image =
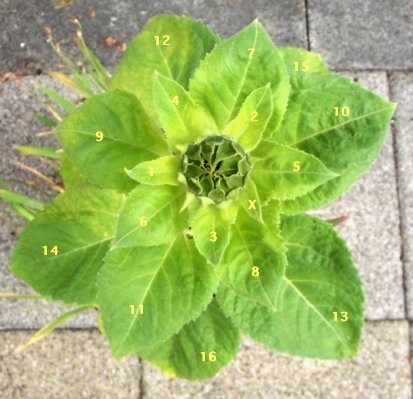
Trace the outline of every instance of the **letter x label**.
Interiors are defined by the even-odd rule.
[[[249,205],[248,209],[256,209],[255,205],[256,201],[257,200],[249,200]]]

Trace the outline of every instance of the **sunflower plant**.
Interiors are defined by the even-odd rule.
[[[168,375],[189,379],[211,378],[231,360],[238,350],[241,333],[272,349],[304,357],[347,360],[357,354],[363,322],[363,295],[361,283],[347,247],[330,223],[304,213],[328,203],[346,191],[375,160],[383,142],[395,105],[342,76],[329,72],[320,55],[293,47],[277,48],[257,19],[227,40],[222,40],[200,21],[172,15],[159,15],[149,20],[138,36],[131,41],[114,75],[105,79],[104,93],[91,95],[55,128],[62,150],[61,171],[65,189],[27,224],[12,255],[10,270],[44,297],[99,310],[99,328],[109,341],[115,357],[136,354],[156,365]]]

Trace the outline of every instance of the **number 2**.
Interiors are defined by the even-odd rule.
[[[258,121],[257,116],[258,118],[258,112],[254,111],[252,113],[251,120],[252,122],[256,122]]]

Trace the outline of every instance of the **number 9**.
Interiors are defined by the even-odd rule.
[[[97,133],[96,131],[96,141],[99,142],[103,141],[104,135],[102,131],[98,131]]]

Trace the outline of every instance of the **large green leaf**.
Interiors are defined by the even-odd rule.
[[[167,144],[160,130],[153,125],[135,96],[124,91],[117,90],[95,96],[67,117],[57,128],[57,136],[67,155],[79,169],[93,183],[106,188],[112,188],[127,192],[137,184],[127,176],[124,169],[129,169],[141,162],[153,159],[168,154]]]
[[[193,78],[190,82],[190,93],[194,101],[202,105],[211,115],[215,120],[218,128],[221,132],[226,126],[238,113],[247,96],[254,90],[270,83],[273,102],[273,114],[263,134],[264,137],[269,137],[280,123],[287,105],[289,89],[289,83],[288,74],[280,54],[265,30],[259,22],[256,20],[244,29],[227,40],[217,45],[213,51],[207,55],[196,71]]]
[[[109,89],[120,88],[130,91],[138,97],[152,118],[156,118],[156,113],[153,107],[153,99],[152,88],[154,71],[158,71],[161,74],[175,80],[187,89],[189,80],[200,62],[220,39],[206,26],[200,22],[186,17],[171,15],[157,15],[148,21],[139,35],[130,42],[119,66],[114,74]]]
[[[202,203],[199,200],[198,208],[193,212],[189,221],[192,230],[191,231],[196,245],[201,254],[205,256],[210,262],[216,265],[220,262],[223,253],[229,242],[229,226],[235,221],[237,210],[236,204],[229,201],[224,201],[218,205],[212,202]]]
[[[41,212],[37,213],[35,219],[29,223],[22,233],[12,256],[10,267],[11,272],[26,282],[42,295],[50,298],[63,300],[70,303],[87,304],[96,304],[96,282],[97,274],[103,263],[103,259],[108,249],[115,232],[117,216],[124,196],[114,191],[102,189],[91,186],[78,186],[60,195]]]
[[[301,215],[285,217],[282,221],[281,230],[287,249],[288,265],[276,298],[275,311],[244,296],[238,295],[235,290],[222,284],[216,297],[224,311],[243,332],[270,348],[299,356],[338,359],[350,358],[355,356],[359,347],[361,330],[363,323],[363,297],[360,280],[351,260],[351,256],[344,243],[329,224],[313,217]]]
[[[282,145],[274,144],[273,142],[264,140],[260,144],[255,150],[251,159],[253,163],[253,167],[250,173],[250,177],[255,183],[261,202],[265,203],[269,198],[282,200],[291,199],[303,195],[336,176],[334,172],[326,168],[320,160],[313,156],[297,149]]]
[[[139,352],[139,356],[153,363],[169,376],[177,377],[192,380],[211,378],[224,366],[229,363],[238,350],[239,344],[239,333],[230,320],[223,313],[214,299],[205,311],[195,320],[188,323],[177,333],[161,344],[146,348]]]
[[[83,175],[80,171],[69,159],[65,153],[62,153],[60,161],[61,166],[59,172],[61,176],[65,189],[67,189],[73,186],[79,185],[83,185],[88,183],[87,177]]]
[[[217,130],[213,119],[207,116],[199,106],[194,104],[189,95],[180,84],[159,74],[155,74],[153,90],[154,104],[162,126],[164,129],[168,138],[168,143],[175,148],[176,145],[181,146],[184,151],[187,145],[191,144],[201,137],[209,135],[216,134]]]
[[[277,142],[291,146],[313,155],[321,160],[327,168],[340,175],[330,180],[313,191],[301,197],[291,201],[286,201],[283,206],[283,212],[300,212],[323,205],[339,196],[372,164],[382,145],[395,105],[356,84],[351,83],[349,79],[331,74],[312,73],[301,77],[299,86],[295,87],[292,92],[282,126],[273,137]]]
[[[270,86],[269,84],[261,88],[254,90],[246,99],[242,105],[238,115],[228,124],[224,130],[224,134],[238,142],[242,146],[244,150],[249,151],[253,150],[258,144],[261,141],[262,135],[272,114],[272,99]]]
[[[109,251],[98,279],[98,297],[105,331],[110,341],[114,356],[118,357],[138,351],[148,346],[160,343],[181,329],[184,324],[198,317],[211,301],[217,285],[215,271],[198,252],[192,240],[188,240],[184,234],[178,234],[169,244],[159,246],[119,248]],[[134,314],[131,314],[131,304],[135,307]]]
[[[185,200],[186,194],[185,186],[181,184],[178,187],[169,185],[158,186],[140,185],[133,190],[128,196],[123,206],[120,211],[116,233],[113,247],[155,246],[169,242],[180,232],[184,229],[186,221],[186,213],[179,213],[182,206]]]
[[[276,223],[276,215],[267,214],[268,224],[258,222],[255,218],[251,217],[244,209],[240,209],[236,223],[231,226],[230,244],[227,248],[217,270],[220,279],[226,288],[249,301],[267,307],[275,311],[277,295],[285,270],[286,263],[285,250],[279,234],[279,229]]]

